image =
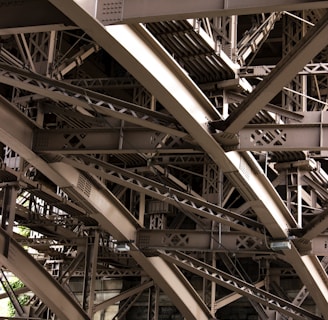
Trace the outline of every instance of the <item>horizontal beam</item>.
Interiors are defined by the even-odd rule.
[[[301,113],[303,116],[303,120],[298,122],[291,121],[287,124],[270,124],[248,125],[239,131],[239,144],[236,148],[236,150],[245,151],[302,151],[306,150],[311,151],[315,151],[328,150],[328,117],[325,112],[314,111]]]
[[[196,18],[220,16],[241,15],[267,12],[311,9],[328,7],[328,1],[311,1],[291,0],[287,1],[279,0],[272,1],[266,0],[262,1],[242,0],[232,0],[228,1],[222,0],[205,0],[201,1],[195,0],[184,0],[180,1],[170,0],[133,0],[115,1],[95,0],[91,1],[79,0],[75,1],[105,25],[116,23],[130,23],[149,22],[169,20],[179,20],[191,18]]]
[[[221,232],[213,233],[213,231],[187,230],[180,230],[167,229],[163,230],[138,230],[136,243],[141,250],[153,250],[178,251],[221,252],[227,252],[244,255],[247,254],[251,255],[262,254],[272,254],[273,250],[269,248],[270,243],[270,239],[265,240],[254,237],[238,232]],[[328,256],[328,249],[325,244],[327,243],[328,237],[324,235],[316,235],[311,238],[307,236],[295,240],[294,244],[303,255],[305,254],[321,256]]]
[[[244,254],[245,252],[260,253],[271,253],[271,251],[265,244],[265,240],[261,239],[237,232],[219,232],[213,233],[213,231],[185,230],[165,229],[167,230],[139,230],[137,236],[137,244],[140,249],[145,250],[149,250],[160,249],[168,251],[172,250],[189,251],[198,251],[203,252],[207,251],[214,252],[231,252]]]
[[[185,142],[179,138],[171,136],[168,143],[166,143],[167,134],[140,128],[113,128],[109,126],[108,128],[90,129],[86,128],[70,129],[39,130],[35,131],[33,142],[33,150],[38,153],[67,154],[91,154],[95,153],[100,154],[137,153],[189,153],[198,152],[196,146]]]
[[[267,76],[275,67],[275,65],[259,65],[257,66],[253,66],[241,67],[239,71],[239,76],[242,77],[246,78],[257,77]],[[318,63],[310,63],[304,66],[303,69],[298,72],[298,75],[309,75],[328,74],[328,63],[322,62]]]

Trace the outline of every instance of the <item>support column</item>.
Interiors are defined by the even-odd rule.
[[[2,229],[6,230],[8,234],[13,234],[13,230],[15,217],[16,204],[17,192],[17,182],[12,182],[14,183],[6,183],[2,189],[1,191],[1,184],[0,187],[0,195],[2,192],[2,198],[1,219],[1,225]]]
[[[86,249],[85,260],[85,267],[83,288],[82,301],[82,306],[84,310],[87,310],[89,317],[92,318],[93,312],[94,301],[95,293],[95,286],[97,266],[98,251],[99,241],[99,234],[98,230],[89,230],[89,235]]]
[[[148,316],[147,320],[158,320],[159,318],[159,287],[155,285],[149,289],[148,302]]]
[[[290,83],[285,86],[286,90],[282,91],[282,107],[291,111],[307,111],[307,101],[306,97],[307,91],[306,85],[307,81],[307,76],[303,75],[297,75]],[[304,21],[302,20],[303,16],[303,12],[298,12],[300,19],[296,19],[288,15],[284,15],[283,20],[283,56],[287,56],[292,49],[304,36],[306,32],[306,26]]]

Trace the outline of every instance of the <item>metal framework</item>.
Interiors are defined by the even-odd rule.
[[[328,319],[328,281],[327,272],[328,242],[327,103],[328,99],[327,56],[328,1],[232,1],[92,0],[12,0],[0,2],[0,223],[0,299],[9,298],[15,314],[0,314],[0,319],[146,319],[150,320],[171,319],[205,320],[210,319]],[[13,277],[18,277],[24,286],[16,290],[12,285]]]

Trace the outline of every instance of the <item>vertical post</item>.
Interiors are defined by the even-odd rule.
[[[233,62],[237,62],[237,26],[238,16],[234,15],[230,17],[230,36],[231,50],[231,54],[230,58],[231,58]]]
[[[306,76],[297,75],[286,87],[292,91],[283,92],[282,107],[292,111],[306,111],[307,107],[307,101],[306,97],[307,89],[307,80]],[[306,32],[306,27],[304,21],[295,18],[288,15],[284,15],[283,20],[284,24],[283,45],[283,55],[288,55],[297,42],[301,40],[304,36]],[[302,12],[298,12],[299,15],[303,14]],[[301,95],[297,93],[303,93]]]
[[[99,240],[99,230],[89,230],[89,234],[88,239],[86,245],[84,276],[83,288],[82,297],[82,308],[87,311],[90,318],[92,318],[93,312],[94,298],[95,290],[95,286],[97,267],[98,252]]]
[[[155,285],[149,289],[148,309],[148,319],[146,320],[158,320],[159,318],[159,287]]]
[[[140,192],[139,197],[139,222],[141,226],[144,226],[145,207],[145,193]]]
[[[301,173],[299,167],[297,170],[297,217],[298,227],[301,228],[302,228],[302,190],[301,177]]]
[[[13,231],[15,216],[16,207],[17,189],[16,181],[14,184],[7,185],[3,187],[3,200],[1,212],[1,227],[5,230],[6,230],[8,234],[13,235]]]
[[[47,65],[46,76],[51,77],[52,75],[52,69],[54,61],[55,56],[56,40],[57,32],[55,31],[51,31],[50,34],[50,38],[48,48],[48,58]]]
[[[205,158],[204,162],[203,177],[204,175],[203,184],[203,190],[202,195],[205,199],[214,203],[218,205],[222,205],[222,195],[223,185],[222,187],[223,175],[222,171],[210,158]],[[216,284],[213,280],[210,284],[211,286],[211,298],[210,302],[212,315],[215,319],[215,314],[216,288],[217,288]],[[221,224],[217,225],[214,221],[211,225],[212,234],[219,232],[219,236],[221,239]],[[214,251],[210,257],[212,266],[216,268],[216,254]],[[214,237],[212,237],[210,246],[212,250],[214,246]]]
[[[99,231],[95,229],[94,233],[92,249],[91,262],[91,264],[90,277],[91,275],[90,284],[88,310],[88,314],[91,320],[93,316],[93,311],[95,295],[96,285],[97,265],[98,256],[99,238]]]
[[[215,310],[216,293],[216,283],[213,281],[211,284],[211,313],[213,317],[214,319],[215,317],[216,308]],[[216,253],[214,252],[212,252],[212,265],[215,269],[216,267]]]

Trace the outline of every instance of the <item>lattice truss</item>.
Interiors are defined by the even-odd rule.
[[[1,153],[0,188],[1,219],[0,240],[0,279],[3,290],[1,298],[9,297],[17,319],[223,319],[249,318],[268,319],[327,319],[328,299],[327,257],[328,182],[326,154],[327,150],[327,51],[322,34],[327,33],[326,9],[281,9],[205,16],[190,13],[190,17],[154,18],[139,25],[125,26],[124,19],[129,1],[95,1],[97,12],[81,7],[78,1],[53,0],[36,6],[30,1],[0,1],[5,14],[25,9],[29,13],[43,9],[44,16],[36,14],[34,24],[27,19],[9,24],[5,18],[0,31],[0,131]],[[23,286],[16,290],[12,284],[13,275],[21,280]],[[324,44],[310,49],[315,40]]]

